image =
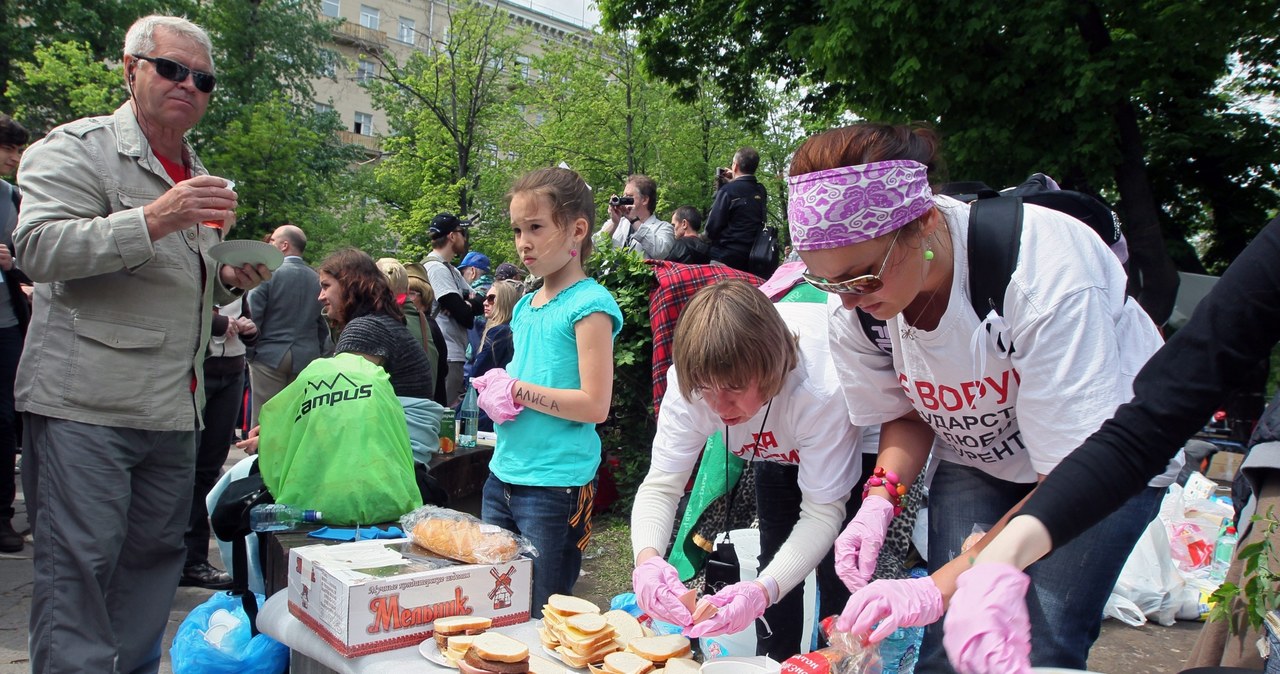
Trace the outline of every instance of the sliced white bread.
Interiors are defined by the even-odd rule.
[[[626,647],[627,650],[655,663],[663,663],[670,659],[684,657],[690,654],[691,650],[689,640],[684,636],[676,634],[651,637],[643,637],[631,640]]]
[[[643,628],[637,619],[623,610],[616,609],[605,612],[602,617],[613,627],[616,633],[616,637],[624,646],[632,639],[645,636]]]
[[[666,674],[699,674],[701,668],[700,664],[693,660],[688,658],[673,658],[666,661],[662,671]]]
[[[569,631],[578,633],[585,636],[596,634],[607,628],[610,625],[603,615],[596,613],[584,613],[571,615],[565,618],[565,626]]]
[[[609,674],[646,674],[654,670],[654,663],[633,653],[617,652],[608,654],[604,657],[603,668]]]
[[[486,632],[476,636],[471,645],[471,650],[484,659],[497,662],[521,662],[529,657],[528,648],[520,641],[508,636],[495,632]]]
[[[607,654],[617,651],[617,646],[610,640],[591,653],[578,653],[562,644],[554,650],[564,663],[572,667],[583,668],[589,664],[601,662]]]
[[[459,635],[447,637],[447,647],[442,652],[445,657],[453,661],[460,660],[473,643],[475,636],[471,635]]]
[[[447,637],[465,634],[478,634],[492,627],[492,620],[486,617],[466,616],[451,616],[436,620],[433,624],[433,632],[438,646],[442,652],[447,646]]]
[[[562,664],[555,663],[545,658],[531,654],[529,657],[529,674],[567,674],[567,672]]]
[[[553,594],[548,597],[547,606],[555,613],[561,616],[566,616],[584,613],[600,613],[600,609],[596,604],[584,599],[568,595],[557,594]]]

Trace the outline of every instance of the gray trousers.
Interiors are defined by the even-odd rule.
[[[183,539],[189,514],[197,437],[195,430],[166,432],[99,426],[25,413],[23,437],[23,487],[34,535],[34,576],[29,633],[32,674],[104,673],[135,674],[158,672],[162,639],[186,555]]]
[[[460,403],[465,392],[465,377],[464,373],[465,361],[448,361],[448,370],[445,383],[446,407],[453,407]]]
[[[291,349],[284,355],[278,367],[273,367],[254,361],[249,361],[252,415],[250,427],[260,424],[260,411],[265,402],[275,396],[296,379],[296,375],[292,371],[293,360]]]

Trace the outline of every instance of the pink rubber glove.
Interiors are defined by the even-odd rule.
[[[857,514],[836,540],[834,545],[835,567],[837,574],[851,592],[856,592],[866,586],[875,571],[877,559],[884,542],[887,530],[894,515],[894,506],[885,498],[871,494],[863,502]]]
[[[1001,563],[978,564],[957,578],[957,589],[950,602],[950,609],[945,617],[943,644],[952,664],[960,674],[1030,674],[1030,626],[1025,597],[1031,581],[1028,576],[1013,566]]]
[[[682,627],[689,627],[692,623],[692,614],[680,599],[689,591],[687,587],[681,583],[676,569],[659,556],[655,556],[636,566],[633,572],[633,585],[638,605],[651,617]]]
[[[942,595],[930,577],[896,580],[877,580],[853,594],[836,623],[836,630],[861,635],[875,628],[867,638],[868,643],[878,643],[899,627],[906,626],[912,627],[929,625],[942,618],[944,611]]]
[[[472,379],[471,384],[476,388],[478,395],[477,403],[495,423],[505,423],[515,418],[524,407],[513,399],[513,393],[516,380],[508,375],[504,368],[495,368],[490,370],[483,375]]]
[[[689,638],[696,638],[741,632],[751,626],[754,621],[762,616],[769,603],[767,592],[761,585],[753,581],[745,581],[726,586],[718,592],[702,599],[717,607],[718,611],[711,617],[685,629],[682,634]]]

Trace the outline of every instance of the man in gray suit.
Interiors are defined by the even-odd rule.
[[[259,341],[249,360],[252,394],[252,423],[258,423],[262,405],[293,381],[310,362],[326,353],[330,346],[329,330],[318,297],[320,290],[318,275],[301,257],[306,245],[306,235],[298,226],[287,224],[277,228],[268,240],[285,255],[283,265],[266,281],[249,293],[248,298],[252,319],[259,327]]]

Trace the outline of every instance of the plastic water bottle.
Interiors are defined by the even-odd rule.
[[[260,504],[253,507],[250,512],[250,527],[255,532],[275,532],[295,529],[299,523],[316,523],[320,521],[322,513],[316,510],[308,510],[284,504]]]
[[[884,674],[912,674],[919,655],[919,650],[923,640],[924,627],[900,627],[888,636],[880,645],[880,652]],[[928,573],[924,567],[914,567],[909,572],[909,577],[914,578],[926,577]]]
[[[469,386],[458,414],[456,442],[458,447],[475,447],[477,443],[477,436],[479,412],[476,389]]]
[[[1228,570],[1234,558],[1238,540],[1237,529],[1233,526],[1228,526],[1224,532],[1219,537],[1214,548],[1213,561],[1210,570],[1210,577],[1213,582],[1220,584],[1224,581]]]
[[[900,627],[881,642],[879,651],[882,660],[883,674],[912,674],[919,655],[919,649],[922,642],[924,631],[924,627]]]

